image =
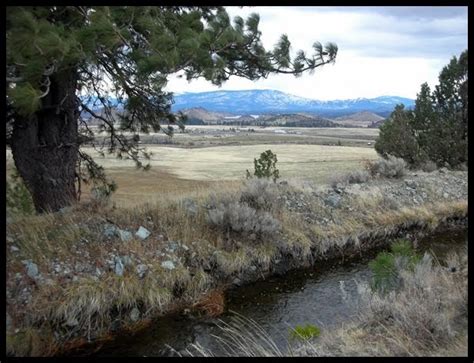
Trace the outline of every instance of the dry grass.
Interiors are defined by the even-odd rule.
[[[223,146],[195,149],[189,149],[154,146],[147,147],[153,154],[150,163],[158,169],[175,174],[181,179],[196,180],[242,180],[245,176],[245,169],[253,170],[253,160],[264,151],[270,149],[278,156],[278,168],[282,177],[294,177],[311,179],[320,182],[325,182],[334,172],[360,168],[361,162],[365,159],[373,160],[377,158],[376,152],[370,148],[311,145],[269,144],[267,145]],[[99,157],[94,150],[85,149],[85,151],[96,157],[96,161],[108,169],[121,169],[125,172],[133,172],[134,168],[129,161],[116,160],[112,155],[105,158]]]

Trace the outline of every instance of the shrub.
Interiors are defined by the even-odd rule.
[[[294,329],[290,329],[290,337],[294,339],[308,340],[319,336],[320,334],[320,329],[315,325],[309,324],[307,324],[304,326],[297,325]]]
[[[387,159],[381,159],[374,161],[366,161],[366,168],[372,177],[400,178],[406,174],[406,170],[407,164],[403,159],[399,158],[389,155]]]
[[[214,208],[208,209],[207,219],[210,224],[217,227],[220,227],[224,233],[228,234],[233,233],[244,235],[249,235],[254,234],[260,237],[271,236],[280,230],[280,223],[270,213],[263,211],[258,211],[246,204],[242,204],[238,202],[233,202],[225,201],[220,203]]]
[[[277,160],[277,156],[271,150],[267,150],[261,154],[259,159],[254,159],[254,175],[258,178],[272,178],[275,183],[279,177],[279,171],[276,167]],[[251,177],[250,173],[247,169],[247,179]]]
[[[270,182],[266,179],[249,179],[245,184],[240,197],[240,202],[248,205],[256,210],[262,210],[270,212],[278,209],[280,204],[278,198],[278,193],[276,184]]]
[[[400,284],[400,271],[406,269],[413,269],[415,265],[419,262],[420,256],[416,254],[410,242],[406,240],[398,240],[391,245],[391,252],[380,252],[375,259],[368,264],[373,274],[372,284],[371,285],[372,289],[384,293],[390,290],[396,289]]]
[[[430,160],[428,160],[421,164],[421,169],[426,172],[432,172],[436,170],[437,170],[437,164],[434,162]]]
[[[339,184],[358,184],[367,182],[369,180],[370,176],[369,172],[365,170],[355,170],[345,174],[337,175],[333,176],[330,181],[330,185],[334,188]]]

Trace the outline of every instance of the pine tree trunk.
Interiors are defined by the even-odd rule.
[[[78,107],[75,93],[77,82],[77,74],[75,69],[60,72],[50,77],[51,83],[49,93],[42,100],[42,108],[34,114],[27,117],[15,115],[11,144],[15,165],[31,194],[37,212],[56,211],[63,207],[70,205],[76,200],[75,179],[75,171],[78,154]]]

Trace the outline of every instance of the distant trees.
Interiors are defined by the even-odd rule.
[[[380,128],[380,134],[375,145],[376,151],[384,157],[392,155],[402,158],[408,163],[415,166],[428,161],[433,161],[439,166],[450,166],[455,167],[468,161],[467,147],[468,139],[467,131],[468,119],[468,74],[468,56],[466,50],[458,57],[453,57],[448,65],[443,68],[439,76],[439,83],[432,92],[427,83],[422,84],[413,110],[405,110],[403,105],[396,106],[390,117]]]

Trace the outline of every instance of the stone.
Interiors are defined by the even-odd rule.
[[[121,276],[123,275],[124,270],[124,266],[120,258],[117,258],[115,262],[115,266],[114,270],[116,275]]]
[[[110,238],[115,236],[118,232],[118,228],[114,225],[110,224],[105,224],[103,232],[104,236]]]
[[[196,202],[193,200],[188,198],[183,201],[183,205],[186,211],[187,215],[193,217],[197,215],[198,211],[198,206]]]
[[[405,183],[409,188],[416,189],[417,186],[415,181],[408,179],[404,181],[406,182]]]
[[[181,247],[183,250],[188,251],[189,251],[189,247],[183,244]]]
[[[176,242],[172,241],[169,241],[168,243],[168,247],[164,249],[168,252],[171,253],[177,252],[175,251],[177,250],[179,246]]]
[[[134,234],[138,237],[143,240],[144,240],[150,236],[151,234],[151,232],[142,226],[140,226],[140,227],[136,233]]]
[[[14,242],[14,240],[11,236],[7,236],[6,238],[7,242],[12,243]]]
[[[140,278],[143,278],[145,275],[148,268],[147,266],[143,264],[140,264],[136,266],[137,275],[138,274]]]
[[[130,319],[134,322],[138,321],[140,317],[140,310],[139,312],[138,308],[134,307],[131,312],[130,315]]]
[[[233,279],[232,284],[236,286],[241,286],[242,283],[240,279],[236,277],[236,278]]]
[[[335,194],[330,194],[325,200],[325,204],[335,208],[339,207],[341,201],[341,197],[339,195]]]
[[[70,318],[65,324],[65,325],[70,327],[74,327],[78,325],[79,325],[79,324],[78,320],[74,318]]]
[[[443,198],[447,199],[448,197],[449,199],[449,194],[447,193],[443,193]]]
[[[71,206],[68,206],[64,207],[59,210],[60,214],[65,214],[71,212],[73,208]]]
[[[124,266],[128,266],[132,265],[133,262],[130,256],[123,256],[121,259],[121,260],[124,265]]]
[[[257,267],[253,265],[252,265],[249,267],[250,271],[255,272],[257,269]]]
[[[164,261],[161,263],[161,267],[166,268],[164,269],[172,270],[176,268],[174,262],[170,260],[166,260],[168,261]]]
[[[118,229],[118,232],[117,230],[120,239],[121,239],[122,242],[126,242],[131,240],[132,238],[133,237],[131,232],[124,230]]]
[[[27,274],[29,277],[34,279],[37,278],[39,273],[38,266],[30,260],[26,260],[28,261],[24,261],[24,263],[26,266]]]
[[[19,248],[18,247],[13,245],[13,246],[10,247],[11,252],[18,252],[19,250]]]

